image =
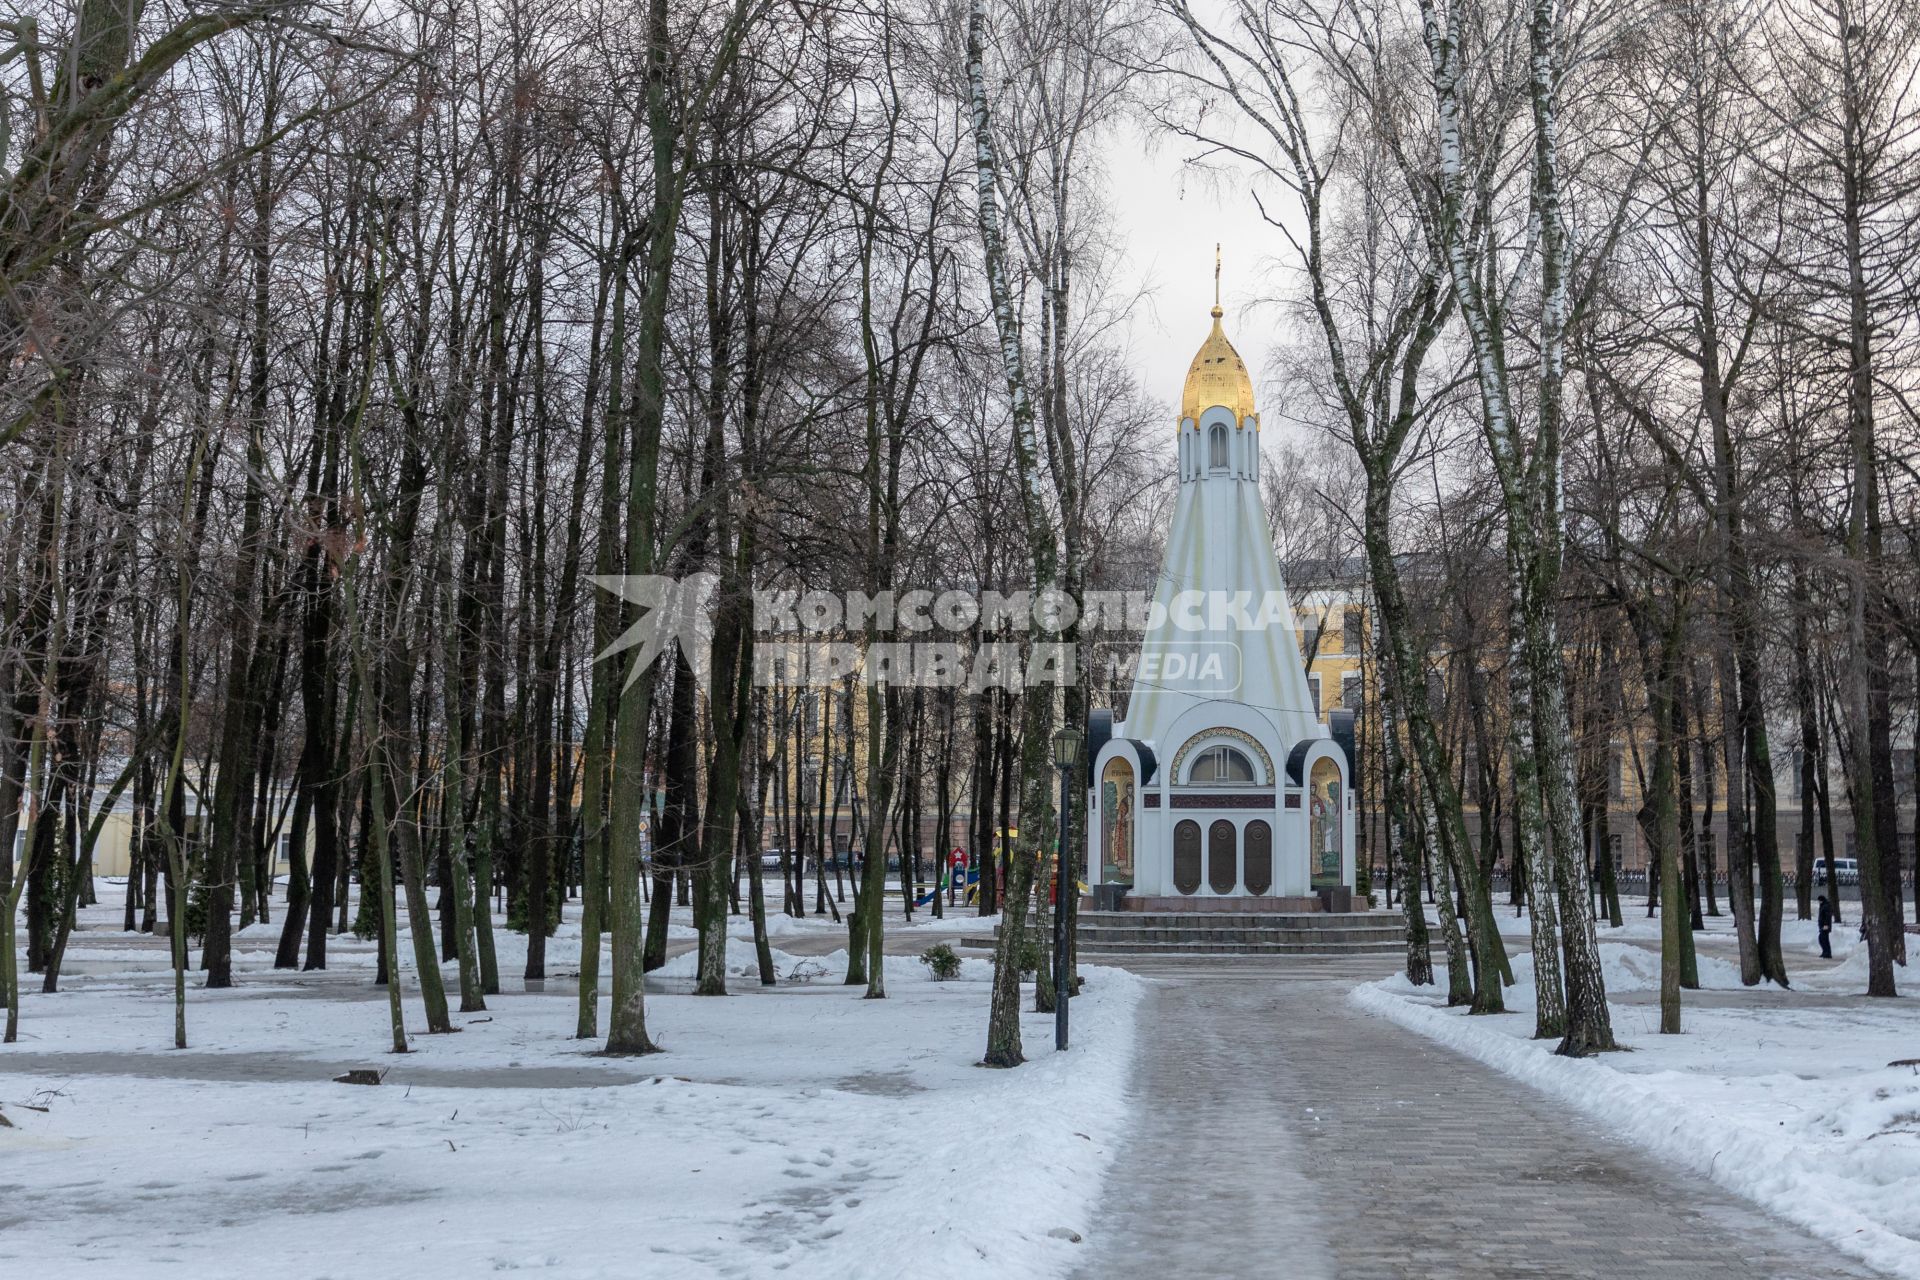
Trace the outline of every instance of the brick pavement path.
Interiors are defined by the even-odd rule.
[[[1641,1154],[1510,1078],[1356,1009],[1344,997],[1358,975],[1317,981],[1298,973],[1214,969],[1164,973],[1141,1012],[1142,1041],[1134,1079],[1139,1126],[1119,1155],[1102,1209],[1090,1228],[1084,1280],[1257,1277],[1275,1280],[1470,1280],[1551,1277],[1561,1280],[1821,1280],[1872,1275],[1812,1238],[1706,1182]]]

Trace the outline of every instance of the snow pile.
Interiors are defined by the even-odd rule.
[[[1864,957],[1865,947],[1859,935],[1859,903],[1849,902],[1844,904],[1848,917],[1830,930],[1830,945],[1834,958],[1845,959],[1857,952]],[[1814,956],[1820,955],[1817,921],[1788,918],[1782,922],[1782,948],[1791,959],[1796,953]],[[1864,985],[1864,967],[1861,980]]]
[[[1602,942],[1600,949],[1604,979],[1609,992],[1658,991],[1661,979],[1661,959],[1658,953],[1642,947]],[[1702,989],[1738,989],[1743,986],[1737,965],[1716,957],[1696,952],[1697,971]]]
[[[750,936],[742,938],[730,933],[727,938],[725,968],[729,979],[749,978],[757,983],[759,974],[756,948]],[[697,979],[699,958],[697,950],[685,952],[667,959],[663,965],[652,971],[651,976],[666,979]],[[784,981],[798,971],[804,973],[801,967],[807,960],[776,948],[769,948],[776,974]]]
[[[806,983],[843,984],[848,966],[848,954],[845,947],[820,956],[797,956],[777,948],[770,948],[774,968],[780,983]],[[759,982],[758,957],[751,936],[728,935],[725,970],[730,978]],[[915,956],[888,955],[884,957],[886,981],[890,989],[897,984],[933,981],[930,969]],[[688,951],[669,959],[650,976],[666,979],[696,979],[699,971],[697,951]],[[957,982],[985,982],[991,979],[992,961],[982,958],[964,957]]]
[[[1864,993],[1869,981],[1869,955],[1866,946],[1849,948],[1844,960],[1829,968],[1793,977],[1795,984],[1805,990],[1853,994]],[[1905,987],[1910,980],[1908,972],[1895,967],[1896,988]],[[1835,955],[1842,954],[1836,946]]]
[[[1612,927],[1603,914],[1595,920],[1600,941],[1633,942],[1659,947],[1663,923],[1659,915],[1647,916],[1642,903],[1629,904],[1619,928]],[[1799,955],[1819,956],[1817,922],[1794,918],[1794,905],[1789,899],[1782,925],[1782,945],[1790,960]],[[1706,950],[1724,947],[1731,953],[1735,951],[1734,925],[1729,909],[1723,901],[1720,914],[1704,916],[1702,928],[1695,931],[1697,948]],[[1496,904],[1495,912],[1496,924],[1511,950],[1517,942],[1523,950],[1529,938],[1530,924],[1525,908],[1518,909]],[[1844,958],[1861,944],[1858,935],[1858,902],[1849,901],[1843,904],[1847,919],[1832,929],[1830,940],[1834,958]],[[1430,927],[1437,939],[1438,919],[1436,908],[1430,904],[1425,908]]]
[[[1599,949],[1606,988],[1610,994],[1658,990],[1660,985],[1660,956],[1655,952],[1635,944],[1600,942]],[[1505,993],[1507,1008],[1531,1012],[1535,1007],[1534,960],[1523,939],[1518,946],[1509,943],[1509,956],[1516,982]],[[1698,975],[1703,989],[1734,990],[1742,988],[1738,966],[1711,955],[1697,954]],[[1412,988],[1402,974],[1381,984],[1405,994],[1428,990]],[[1443,973],[1445,966],[1435,966]]]
[[[1618,1004],[1612,1008],[1616,1037],[1635,1052],[1578,1060],[1556,1057],[1551,1043],[1533,1041],[1531,1012],[1476,1018],[1442,1007],[1445,988],[1412,988],[1402,976],[1356,988],[1351,997],[1358,1005],[1518,1078],[1593,1118],[1615,1133],[1706,1176],[1893,1275],[1920,1280],[1920,1068],[1889,1064],[1920,1055],[1920,1009],[1905,1001],[1834,1004],[1831,996],[1776,993],[1788,1007],[1686,1008],[1684,1036],[1660,1036],[1657,1007]],[[1609,989],[1617,991],[1616,972],[1636,981],[1643,962],[1619,956],[1607,960]],[[1531,985],[1508,991],[1510,1006],[1532,1010]],[[1652,985],[1657,986],[1658,956],[1652,959]]]

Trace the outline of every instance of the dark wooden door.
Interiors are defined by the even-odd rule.
[[[1236,833],[1235,826],[1230,820],[1220,819],[1212,823],[1209,830],[1208,879],[1210,886],[1216,894],[1230,894],[1237,883]]]
[[[1182,820],[1176,825],[1174,833],[1174,885],[1179,893],[1191,895],[1197,891],[1201,880],[1201,833],[1198,823],[1192,820]]]
[[[1248,823],[1245,832],[1245,880],[1248,891],[1256,895],[1265,895],[1272,886],[1272,836],[1270,824],[1263,820],[1253,820]]]

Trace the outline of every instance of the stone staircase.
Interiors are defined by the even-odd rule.
[[[1322,913],[1318,912],[1250,913],[1110,911],[1080,911],[1078,945],[1081,956],[1170,956],[1249,955],[1323,957],[1400,954],[1405,948],[1405,926],[1400,916],[1383,912]],[[963,945],[992,947],[994,938],[963,938]]]

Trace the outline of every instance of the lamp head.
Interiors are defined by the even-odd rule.
[[[1070,726],[1060,729],[1053,737],[1053,757],[1056,767],[1064,770],[1074,767],[1079,761],[1082,739],[1081,732]]]

